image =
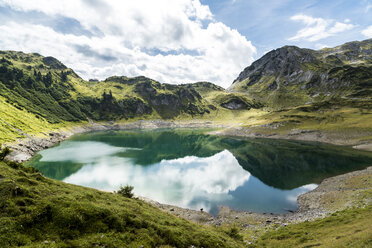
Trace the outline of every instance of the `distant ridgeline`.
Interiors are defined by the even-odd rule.
[[[275,110],[304,105],[307,111],[312,111],[322,106],[335,104],[356,106],[362,108],[371,108],[372,84],[372,39],[359,42],[352,42],[333,48],[328,48],[317,51],[290,46],[283,47],[268,53],[245,69],[227,90],[208,82],[177,85],[163,84],[142,76],[133,78],[121,76],[110,77],[103,81],[94,80],[84,81],[72,70],[53,57],[44,57],[36,53],[29,54],[11,51],[0,51],[0,105],[5,109],[15,108],[21,112],[25,112],[49,123],[58,123],[66,121],[75,122],[86,120],[114,120],[134,118],[155,118],[170,119],[178,117],[191,117],[215,116],[218,111],[229,111],[257,109],[264,107]]]
[[[101,82],[93,81],[88,82],[81,79],[73,70],[69,69],[57,60],[51,57],[43,57],[37,54],[26,54],[21,52],[3,51],[0,55],[0,95],[9,103],[19,109],[24,109],[40,118],[44,118],[51,123],[57,123],[61,121],[75,121],[91,119],[98,120],[128,119],[137,116],[156,114],[163,118],[171,118],[181,114],[200,115],[209,112],[216,107],[206,103],[192,85],[183,85],[177,86],[166,84],[161,84],[153,80],[143,77],[130,78],[124,77],[111,77]],[[222,91],[223,89],[208,83],[200,83],[196,86],[205,87],[213,87],[213,90]]]

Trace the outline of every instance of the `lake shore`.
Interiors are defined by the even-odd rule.
[[[261,226],[272,225],[285,225],[304,221],[308,221],[323,217],[330,213],[352,205],[349,201],[344,204],[339,204],[336,208],[332,209],[326,199],[332,195],[336,195],[342,199],[351,192],[345,192],[340,185],[342,185],[349,180],[361,175],[367,176],[369,181],[372,176],[372,167],[361,171],[357,171],[326,179],[315,189],[298,197],[298,203],[299,207],[296,212],[289,212],[285,214],[258,213],[237,211],[232,210],[226,207],[221,207],[220,211],[218,216],[214,217],[207,213],[202,211],[191,210],[156,202],[150,199],[139,197],[145,201],[169,213],[195,222],[212,225],[221,225],[227,223],[232,223],[250,226],[251,225]],[[151,121],[140,121],[129,123],[90,123],[86,125],[76,126],[64,131],[46,133],[44,137],[30,137],[20,140],[8,145],[14,151],[6,158],[16,162],[23,162],[28,160],[39,151],[53,146],[67,139],[73,135],[87,132],[111,130],[147,129],[170,128],[220,128],[220,130],[210,132],[210,134],[217,135],[224,135],[240,137],[280,139],[286,139],[322,142],[339,145],[349,145],[357,149],[372,150],[372,144],[357,144],[351,139],[332,138],[333,136],[327,135],[319,131],[294,130],[290,133],[286,135],[280,134],[276,135],[255,133],[243,128],[202,121],[170,121],[155,120]],[[352,192],[361,190],[356,188]]]
[[[249,211],[236,211],[224,206],[221,207],[218,216],[213,216],[203,211],[191,210],[157,202],[147,198],[141,197],[137,197],[164,211],[169,213],[198,223],[218,226],[226,224],[231,224],[238,225],[244,228],[259,228],[267,226],[285,226],[289,224],[315,220],[349,207],[357,206],[364,206],[372,203],[372,199],[361,197],[365,194],[372,192],[372,166],[362,170],[356,171],[332,177],[326,179],[321,182],[316,189],[303,194],[298,197],[298,210],[293,212],[289,211],[283,214],[261,213],[257,213]]]
[[[227,126],[211,122],[197,121],[171,121],[153,120],[151,121],[140,121],[129,123],[117,123],[113,122],[105,123],[97,123],[91,122],[85,125],[80,125],[72,127],[67,130],[45,133],[44,132],[44,137],[28,137],[4,145],[11,149],[12,153],[7,156],[7,159],[16,162],[24,162],[30,159],[39,151],[49,148],[63,141],[76,134],[98,131],[123,130],[144,129],[178,128],[226,128]]]
[[[303,141],[318,142],[336,145],[346,146],[350,146],[355,149],[370,151],[372,151],[372,141],[368,139],[363,141],[362,137],[372,136],[372,132],[351,132],[347,133],[343,131],[328,131],[312,130],[292,129],[285,132],[278,133],[273,130],[268,129],[263,132],[261,131],[255,130],[255,128],[237,127],[231,127],[225,129],[212,132],[209,134],[219,135],[223,135],[239,137],[256,138],[280,139],[287,140],[294,140]]]
[[[326,143],[336,145],[350,146],[356,149],[372,151],[372,141],[359,141],[362,134],[358,133],[359,136],[353,135],[346,136],[341,132],[329,132],[309,130],[303,130],[295,129],[291,130],[286,133],[260,132],[254,129],[240,127],[239,125],[229,125],[222,123],[217,123],[210,121],[192,120],[194,121],[175,121],[153,120],[141,120],[136,122],[124,123],[117,123],[113,122],[103,123],[97,123],[91,122],[88,124],[75,126],[66,130],[44,133],[44,137],[34,137],[28,136],[25,138],[4,145],[10,147],[12,152],[6,159],[17,162],[23,162],[28,160],[39,151],[53,146],[67,139],[73,135],[83,133],[96,131],[117,130],[144,129],[175,128],[219,128],[220,130],[210,132],[208,134],[217,135],[252,138],[282,139],[304,141],[309,141]],[[368,133],[367,135],[372,135],[372,133]]]

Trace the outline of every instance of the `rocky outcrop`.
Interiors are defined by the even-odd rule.
[[[209,109],[207,105],[203,103],[201,95],[190,85],[179,85],[161,84],[155,81],[151,80],[147,80],[136,83],[134,86],[134,92],[141,96],[144,100],[148,102],[151,107],[164,118],[169,118],[173,116],[176,116],[183,112],[193,115],[198,114],[208,113]]]
[[[220,105],[223,107],[227,109],[234,110],[250,109],[250,107],[248,107],[246,103],[239,99],[232,99]]]
[[[44,57],[42,60],[44,64],[48,66],[52,69],[56,69],[61,70],[67,69],[67,67],[58,60],[55,58],[50,56],[48,57]]]

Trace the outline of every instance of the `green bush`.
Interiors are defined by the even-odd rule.
[[[243,240],[243,236],[240,233],[238,228],[236,227],[231,227],[229,230],[225,231],[226,234],[232,238],[236,240],[240,240],[241,241]]]
[[[0,151],[0,161],[3,161],[4,159],[11,151],[8,147],[6,147]]]
[[[127,186],[121,186],[119,190],[118,189],[117,193],[123,196],[128,198],[132,198],[134,195],[132,191],[133,191],[134,187],[129,185],[125,185]]]

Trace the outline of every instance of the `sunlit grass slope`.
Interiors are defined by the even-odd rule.
[[[329,217],[311,222],[306,222],[290,225],[286,227],[282,227],[277,230],[270,231],[262,235],[252,247],[371,247],[372,243],[372,232],[370,220],[372,219],[372,206],[370,205],[366,207],[347,209],[333,214]]]
[[[13,163],[0,162],[0,247],[7,247],[23,246],[28,247],[92,247],[96,246],[103,247],[162,247],[243,247],[243,242],[239,239],[235,240],[221,230],[215,228],[198,225],[163,212],[156,208],[140,200],[126,198],[118,194],[100,191],[73,185],[45,178],[38,173]]]

